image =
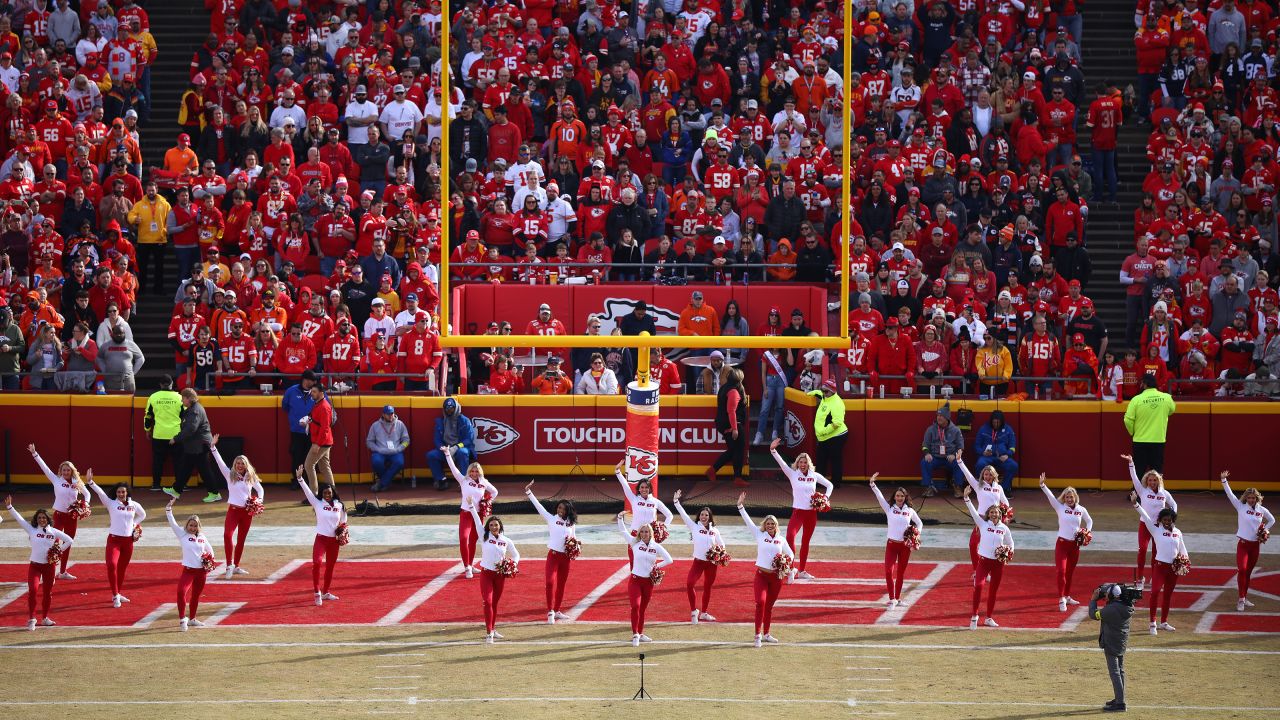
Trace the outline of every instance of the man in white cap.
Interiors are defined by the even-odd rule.
[[[375,492],[382,492],[389,489],[392,481],[405,465],[404,452],[410,444],[410,438],[406,425],[397,417],[395,408],[391,405],[385,405],[378,420],[371,425],[366,436],[366,445],[371,453],[371,468],[376,479],[371,489]]]
[[[424,118],[421,109],[406,99],[406,87],[400,83],[393,87],[393,100],[386,105],[378,119],[384,134],[390,142],[399,142],[407,131],[415,133]]]

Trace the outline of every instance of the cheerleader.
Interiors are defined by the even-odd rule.
[[[339,597],[329,592],[334,569],[339,553],[339,543],[337,537],[338,526],[347,524],[347,512],[333,486],[326,483],[321,485],[319,497],[312,493],[301,466],[296,471],[298,483],[302,488],[307,501],[313,508],[316,518],[316,535],[313,543],[312,570],[314,601],[316,606],[321,606],[325,600],[336,601]],[[320,579],[322,559],[324,564],[323,586]]]
[[[812,497],[817,490],[817,486],[823,487],[829,499],[833,491],[833,484],[813,469],[812,463],[807,453],[800,453],[793,464],[788,466],[776,449],[782,442],[780,438],[775,438],[770,445],[770,452],[777,464],[789,481],[792,493],[792,511],[786,530],[786,538],[789,546],[795,547],[796,535],[803,531],[799,552],[796,578],[810,580],[815,577],[806,570],[810,542],[816,527],[818,516],[818,510],[812,506]]]
[[[636,647],[642,642],[651,642],[651,638],[644,634],[645,614],[656,583],[652,577],[653,571],[673,564],[673,558],[666,549],[653,540],[653,531],[651,525],[643,524],[634,530],[629,529],[625,520],[625,512],[620,512],[616,518],[619,530],[627,543],[631,569],[628,587],[629,602],[633,635],[631,644]]]
[[[1182,534],[1175,526],[1177,511],[1170,508],[1162,508],[1154,521],[1143,504],[1135,499],[1133,504],[1153,541],[1155,558],[1151,582],[1150,623],[1149,630],[1151,635],[1157,635],[1159,629],[1173,632],[1176,628],[1167,622],[1172,594],[1176,586],[1178,577],[1174,570],[1174,561],[1178,556],[1188,556]],[[1156,623],[1156,612],[1160,608],[1160,623]]]
[[[1258,562],[1261,542],[1260,537],[1262,529],[1270,532],[1276,521],[1272,513],[1262,505],[1263,495],[1255,488],[1246,488],[1238,500],[1229,486],[1229,471],[1223,471],[1221,475],[1221,481],[1226,495],[1236,510],[1238,516],[1237,543],[1236,559],[1238,572],[1237,579],[1238,592],[1237,611],[1242,611],[1255,605],[1247,599],[1251,575]]]
[[[504,637],[495,630],[499,602],[503,593],[506,577],[500,572],[499,565],[505,559],[509,559],[518,564],[521,557],[515,545],[504,533],[503,523],[498,517],[491,515],[482,520],[476,509],[477,501],[469,500],[468,513],[477,533],[481,538],[481,561],[480,586],[486,630],[485,641],[491,643]]]
[[[56,476],[49,468],[38,453],[34,444],[30,444],[27,448],[54,488],[54,504],[53,527],[62,531],[72,538],[77,534],[78,518],[71,512],[71,507],[80,497],[84,498],[86,505],[90,502],[90,494],[81,479],[76,467],[69,461],[65,461],[60,465]],[[59,580],[74,580],[77,578],[66,571],[71,544],[64,544],[60,561],[59,573],[55,577]]]
[[[491,501],[498,496],[498,491],[484,476],[482,467],[477,461],[469,464],[465,477],[458,469],[453,459],[454,447],[442,448],[451,473],[461,488],[461,501],[458,527],[460,556],[465,568],[465,577],[470,580],[474,575],[473,566],[478,536],[476,527],[469,514],[473,504],[478,507],[486,497]]]
[[[673,504],[692,536],[692,562],[686,580],[686,590],[691,616],[691,623],[696,625],[700,621],[713,622],[717,619],[708,612],[709,604],[719,565],[708,558],[708,554],[715,546],[724,549],[725,545],[715,522],[712,510],[707,506],[699,510],[696,522],[690,518],[680,502],[682,491],[677,490],[673,498]],[[697,601],[696,584],[705,576],[701,606]]]
[[[783,579],[774,567],[775,556],[782,554],[794,561],[795,555],[787,540],[778,534],[778,522],[774,515],[766,515],[759,527],[752,521],[744,506],[746,492],[739,494],[737,505],[740,516],[753,534],[757,550],[755,563],[756,569],[753,579],[753,593],[755,601],[755,626],[754,647],[761,647],[762,642],[777,643],[777,639],[771,635],[770,630],[773,609],[780,592]],[[794,566],[787,575],[787,581],[791,583],[797,575]]]
[[[973,490],[971,486],[964,489],[964,502],[977,529],[980,537],[977,548],[978,562],[975,572],[969,629],[977,630],[979,618],[978,611],[984,584],[990,579],[990,587],[987,600],[985,625],[989,627],[1000,627],[992,616],[1002,576],[1004,565],[997,558],[997,547],[1005,546],[1011,552],[1015,549],[1011,531],[1004,523],[998,504],[990,504],[984,514],[979,512],[968,498]]]
[[[165,509],[168,524],[180,544],[182,555],[182,570],[177,587],[177,607],[180,620],[180,631],[185,632],[191,627],[204,627],[203,623],[196,618],[200,597],[204,588],[208,571],[205,564],[212,570],[214,559],[212,546],[202,531],[201,519],[196,515],[191,515],[182,526],[177,523],[173,514],[174,498],[169,501]]]
[[[570,566],[570,558],[566,549],[566,541],[571,538],[576,539],[576,528],[577,516],[572,502],[564,498],[556,503],[554,514],[548,513],[532,491],[534,482],[530,481],[525,488],[525,494],[548,526],[548,551],[545,567],[545,589],[548,624],[553,624],[558,620],[566,620],[570,618],[562,612],[562,603]]]
[[[652,485],[650,480],[642,479],[637,482],[635,492],[632,491],[625,474],[626,466],[626,457],[615,466],[615,475],[621,486],[625,497],[631,508],[632,516],[630,526],[630,533],[633,538],[642,526],[649,526],[657,520],[659,513],[664,518],[661,522],[668,524],[672,523],[673,515],[660,499],[652,495]]]
[[[70,535],[54,527],[47,511],[43,509],[36,510],[29,523],[12,505],[12,496],[5,496],[4,504],[11,517],[28,533],[31,549],[27,578],[28,592],[28,616],[27,629],[32,632],[37,625],[36,602],[38,581],[41,587],[41,608],[39,624],[43,626],[55,626],[55,622],[48,617],[57,562],[50,562],[50,555],[55,545],[59,543],[64,550],[72,545],[73,539]]]
[[[1148,470],[1140,480],[1136,474],[1136,469],[1131,455],[1121,455],[1122,459],[1127,460],[1132,483],[1140,503],[1150,517],[1158,517],[1161,511],[1167,507],[1176,513],[1177,505],[1172,496],[1164,487],[1162,474],[1154,470]],[[1138,530],[1138,548],[1135,580],[1145,589],[1149,584],[1143,574],[1148,545],[1152,544],[1153,540],[1146,523],[1140,523]],[[1152,565],[1153,583],[1156,562],[1153,552]]]
[[[249,501],[255,494],[260,502],[266,497],[256,471],[245,455],[239,455],[233,459],[232,467],[228,468],[216,447],[220,437],[216,433],[212,437],[212,455],[224,478],[228,491],[228,507],[224,522],[223,537],[226,567],[225,579],[230,580],[235,575],[249,574],[240,565],[245,543],[253,518],[247,509]]]
[[[907,491],[901,487],[895,488],[892,506],[887,502],[876,484],[877,472],[869,478],[870,488],[887,517],[888,525],[884,563],[886,584],[889,597],[888,608],[907,607],[901,598],[905,573],[911,554],[911,548],[904,539],[905,532],[909,526],[915,526],[918,538],[922,533],[923,527],[922,520],[911,504],[910,497]]]
[[[1041,473],[1039,486],[1054,509],[1058,519],[1058,531],[1055,547],[1055,562],[1058,596],[1058,611],[1065,611],[1068,605],[1077,605],[1081,603],[1070,596],[1070,592],[1074,571],[1078,563],[1081,547],[1076,538],[1078,532],[1084,530],[1091,533],[1093,524],[1091,516],[1085,507],[1079,503],[1078,492],[1072,487],[1066,487],[1056,498],[1045,483],[1045,475]]]
[[[86,484],[98,497],[109,514],[109,531],[105,551],[105,562],[113,607],[117,608],[130,601],[122,592],[126,574],[133,552],[135,541],[135,532],[141,536],[140,523],[146,519],[146,513],[140,504],[131,498],[128,485],[124,483],[117,484],[114,490],[114,501],[93,481],[92,469],[87,469],[86,474]]]
[[[1011,508],[1011,504],[1000,483],[997,471],[989,464],[980,471],[980,479],[975,479],[962,459],[963,449],[956,452],[956,461],[969,486],[977,496],[977,512],[980,517],[986,518],[989,508],[1003,505]],[[980,528],[976,525],[970,536],[969,547],[971,562],[976,575],[980,563],[978,548],[980,541]],[[1002,514],[999,520],[1002,524],[1005,518]]]

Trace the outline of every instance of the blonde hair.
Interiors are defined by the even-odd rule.
[[[636,539],[648,543],[655,542],[651,525],[646,523],[636,529]],[[642,533],[646,533],[647,532],[650,536],[648,540],[643,540],[641,537]]]
[[[471,470],[475,469],[482,479],[484,476],[484,472],[482,466],[477,462],[473,462],[468,465],[466,473],[469,475]]]
[[[993,465],[986,465],[980,472],[978,477],[980,480],[984,478],[989,470],[993,479],[991,483],[993,485],[999,484],[1000,480],[998,472]]]
[[[1079,494],[1074,487],[1068,486],[1061,491],[1057,497],[1058,501],[1065,504],[1066,500],[1065,499],[1068,494],[1075,496],[1077,504],[1079,503]]]
[[[245,455],[242,454],[237,456],[233,460],[231,469],[233,476],[235,465],[243,460],[245,468],[245,472],[238,480],[250,483],[251,484],[259,479],[254,467]]]
[[[1164,488],[1163,483],[1163,475],[1158,471],[1151,469],[1144,473],[1141,479],[1141,483],[1145,488],[1148,478],[1153,477],[1157,478],[1158,488],[1157,486],[1158,491],[1163,492]]]
[[[770,514],[763,517],[759,529],[763,532],[767,532],[765,529],[765,525],[772,520],[775,525],[776,531],[781,529],[781,526],[776,516],[772,514]]]
[[[1255,495],[1257,499],[1256,501],[1257,505],[1262,505],[1263,501],[1263,494],[1254,487],[1247,487],[1242,493],[1239,500],[1243,503],[1247,502],[1246,499],[1251,492]]]
[[[191,514],[187,519],[184,524],[184,531],[188,525],[193,521],[197,524],[197,528],[195,535],[200,535],[202,532],[202,523],[200,517],[195,514]]]
[[[812,471],[814,464],[812,460],[808,454],[804,452],[800,452],[796,457],[791,466],[792,469],[798,469],[798,465],[801,459],[804,459],[807,463],[810,470]]]
[[[82,481],[77,468],[70,460],[65,460],[59,466],[59,475],[64,468],[70,468],[72,479],[77,485],[82,485]]]

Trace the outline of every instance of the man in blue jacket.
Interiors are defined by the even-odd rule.
[[[1017,445],[1016,437],[1013,431],[1006,423],[1003,412],[997,409],[993,411],[987,423],[978,430],[975,441],[975,452],[978,458],[975,471],[979,476],[984,468],[989,465],[994,466],[999,476],[1001,484],[1007,494],[1012,492],[1013,480],[1018,471],[1018,464],[1014,457]]]
[[[282,397],[281,406],[287,417],[290,439],[291,470],[303,465],[311,446],[311,441],[307,428],[300,423],[303,418],[309,416],[315,404],[310,395],[310,390],[317,382],[317,377],[310,368],[302,373],[300,382],[286,390]]]
[[[436,490],[446,490],[449,486],[450,480],[444,469],[445,455],[444,448],[455,447],[454,462],[463,473],[471,462],[475,461],[477,457],[474,444],[474,427],[472,421],[462,414],[461,405],[452,397],[444,400],[442,416],[435,420],[433,447],[427,454],[427,460]]]

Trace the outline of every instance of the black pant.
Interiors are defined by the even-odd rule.
[[[213,470],[209,453],[207,449],[203,449],[194,453],[183,452],[177,459],[175,463],[175,481],[173,489],[179,493],[184,491],[193,471],[197,471],[207,492],[212,493],[223,493],[226,489],[222,477]]]
[[[291,462],[290,468],[290,472],[293,473],[304,464],[307,455],[311,446],[311,441],[309,435],[304,433],[291,432],[289,449]]]
[[[829,481],[836,485],[842,483],[843,473],[843,450],[849,434],[846,432],[839,435],[817,443],[816,458],[817,471],[826,476]]]
[[[176,474],[178,460],[175,452],[175,448],[169,444],[169,440],[151,439],[152,451],[152,487],[158,488],[162,486],[162,475],[166,460],[173,456]]]
[[[1149,470],[1154,470],[1163,474],[1165,443],[1156,443],[1133,442],[1132,453],[1137,474],[1140,479]]]
[[[745,453],[747,430],[741,426],[735,439],[731,434],[723,432],[721,434],[727,448],[717,457],[712,466],[715,471],[727,464],[732,464],[734,470],[735,478],[742,476]]]
[[[1125,682],[1124,655],[1117,655],[1104,651],[1110,678],[1113,686],[1114,698],[1114,702],[1118,704],[1125,704]]]
[[[149,289],[154,293],[158,294],[163,292],[165,244],[140,243],[136,244],[139,265],[138,272],[138,278],[141,292]],[[154,267],[152,284],[148,284],[146,279],[148,267]]]

